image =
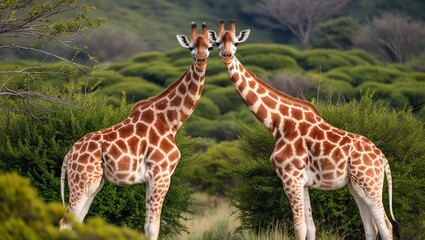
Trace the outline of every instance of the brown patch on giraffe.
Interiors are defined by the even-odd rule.
[[[278,126],[280,124],[281,118],[279,114],[275,113],[273,113],[272,111],[271,116],[273,127]]]
[[[295,168],[300,169],[304,169],[305,167],[305,162],[297,158],[293,160],[292,163]]]
[[[133,124],[139,121],[141,114],[141,112],[139,111],[134,111],[130,116],[132,120],[131,121]],[[102,133],[104,133],[104,134],[109,132],[106,131]]]
[[[178,160],[180,158],[180,154],[178,150],[174,150],[173,152],[168,155],[169,160]]]
[[[323,122],[318,125],[320,129],[322,129],[324,131],[329,131],[331,129],[329,125]]]
[[[305,154],[305,152],[302,139],[300,138],[299,138],[294,142],[295,154],[298,156],[303,156],[301,155]],[[297,133],[298,135],[298,132]]]
[[[134,134],[134,126],[131,124],[127,124],[129,125],[123,126],[123,127],[119,129],[118,134],[119,132],[119,138],[127,138]]]
[[[251,78],[252,76],[250,72],[249,71],[245,71],[245,73],[244,74],[246,78]]]
[[[275,109],[277,104],[277,102],[271,98],[267,96],[265,96],[264,98],[263,96],[263,100],[262,98],[264,104],[269,108],[271,109]]]
[[[324,173],[326,174],[322,174],[322,178],[325,180],[329,180],[334,179],[334,174],[332,173]]]
[[[311,124],[307,122],[302,121],[304,122],[299,122],[298,129],[301,136],[303,136],[307,135],[308,131],[311,126]]]
[[[321,129],[316,126],[313,126],[311,129],[310,133],[310,137],[316,140],[320,141],[325,139],[324,133]]]
[[[164,98],[164,99],[161,100],[155,103],[154,105],[157,110],[165,110],[168,106],[168,100]]]
[[[127,156],[123,156],[118,163],[118,171],[129,171],[131,166],[131,158]]]
[[[177,111],[175,110],[168,110],[167,113],[167,119],[170,121],[175,120],[177,117]]]
[[[239,92],[243,92],[244,91],[246,87],[246,83],[245,82],[241,82],[237,87]]]
[[[258,100],[258,98],[256,94],[252,91],[250,90],[246,96],[247,101],[245,102],[250,106],[251,106],[255,104]]]
[[[142,118],[144,122],[148,123],[148,124],[153,122],[155,117],[154,118],[154,113],[152,109],[146,109],[142,114]]]
[[[240,78],[238,73],[236,73],[232,75],[232,81],[236,83],[239,79]]]
[[[136,136],[134,136],[132,137],[127,140],[127,144],[129,148],[131,154],[136,155],[137,153],[137,149],[139,145],[139,141],[140,141],[138,137]]]
[[[191,97],[187,96],[184,100],[184,106],[189,109],[192,109],[194,105],[194,101]]]
[[[363,159],[363,164],[367,166],[372,166],[373,164],[372,160],[367,154],[363,154],[362,161]]]
[[[117,139],[114,143],[123,153],[127,153],[128,150],[127,145],[125,141],[121,139]]]
[[[192,78],[196,80],[197,81],[199,81],[200,77],[196,72],[192,72]],[[198,71],[202,71],[200,68]]]
[[[266,89],[262,86],[260,85],[257,90],[257,93],[261,95],[265,93],[266,93]]]
[[[260,120],[262,121],[263,120],[267,118],[267,109],[261,104],[258,108],[256,113],[256,117]]]
[[[296,128],[296,122],[290,119],[289,119],[284,122],[284,126],[283,129],[285,138],[286,138],[290,141],[292,141],[298,137],[299,137],[299,134]]]
[[[279,107],[279,112],[284,115],[287,116],[289,115],[289,109],[288,107],[283,105],[284,104],[280,104]]]
[[[150,128],[149,133],[149,143],[155,146],[157,146],[159,142],[160,137],[158,135],[154,129],[152,128]]]
[[[303,114],[302,110],[295,108],[291,108],[291,116],[296,119],[299,120],[303,119]]]
[[[163,153],[160,153],[162,152],[158,150],[154,150],[154,151],[150,158],[153,160],[158,161],[163,160],[165,157]]]
[[[161,142],[159,147],[165,152],[168,152],[173,149],[174,146],[170,143],[168,139],[164,138]]]
[[[189,91],[192,95],[196,95],[198,92],[198,85],[194,84],[190,84],[189,87]]]
[[[170,106],[180,106],[182,101],[182,98],[180,96],[176,95],[175,95],[170,104]]]
[[[279,99],[279,96],[276,94],[272,92],[269,92],[269,96],[274,99]]]
[[[255,81],[248,81],[248,84],[251,89],[254,89],[256,86],[257,85]]]
[[[337,143],[341,140],[341,136],[331,131],[327,131],[326,134],[326,136],[327,140],[328,140],[333,143]]]
[[[333,151],[336,146],[336,145],[327,140],[323,142],[323,153],[325,156],[329,156],[332,151]]]
[[[308,111],[307,111],[305,112],[304,113],[304,117],[306,118],[304,118],[306,122],[313,123],[315,122],[315,116],[312,112]]]
[[[372,168],[370,168],[365,171],[365,175],[370,176],[368,177],[372,177],[376,174],[375,173]]]

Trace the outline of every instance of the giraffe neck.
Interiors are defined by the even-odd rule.
[[[131,111],[130,117],[140,115],[145,109],[149,108],[153,109],[156,119],[162,123],[163,127],[175,132],[181,127],[184,122],[188,119],[195,109],[200,99],[204,83],[206,66],[201,68],[196,65],[196,63],[192,63],[189,69],[176,81],[161,93],[158,95],[139,102],[134,105]]]
[[[276,139],[284,134],[279,131],[279,129],[283,129],[284,124],[286,124],[288,119],[295,121],[300,121],[304,119],[306,113],[312,114],[314,119],[316,116],[320,117],[320,115],[315,107],[311,104],[307,102],[290,96],[278,91],[261,80],[242,65],[235,56],[230,64],[226,64],[228,73],[233,85],[240,96],[250,110],[273,134]]]

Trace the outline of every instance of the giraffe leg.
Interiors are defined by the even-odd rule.
[[[382,201],[382,197],[380,194],[375,197],[371,197],[371,194],[367,192],[367,190],[355,185],[351,185],[352,189],[353,189],[364,204],[364,205],[369,211],[373,219],[372,220],[376,225],[378,229],[379,234],[382,240],[393,240],[392,231],[392,226],[389,220],[386,215]],[[366,224],[365,229],[366,231]]]
[[[296,240],[302,240],[306,239],[307,232],[306,217],[305,219],[304,195],[303,186],[298,183],[294,183],[294,181],[288,180],[284,185],[284,189],[287,196],[290,202],[292,210],[294,223],[295,235]]]
[[[366,240],[375,240],[378,233],[378,230],[376,225],[373,219],[371,212],[366,204],[353,188],[349,182],[348,187],[348,188],[350,192],[353,196],[354,197],[359,209],[361,218],[364,226]]]
[[[97,194],[102,188],[104,184],[104,180],[102,178],[101,181],[98,183],[91,184],[87,193],[88,199],[87,197],[86,201],[77,217],[77,221],[82,222],[87,214],[88,211],[92,203],[92,202]]]
[[[159,237],[160,224],[160,220],[163,202],[167,192],[170,185],[170,176],[165,174],[163,175],[157,176],[152,179],[148,183],[146,194],[146,215],[145,224],[144,229],[145,227],[145,233],[150,240],[155,240]]]
[[[316,230],[312,215],[312,213],[308,189],[307,187],[304,187],[303,191],[304,203],[304,210],[306,222],[307,232],[307,239],[310,240],[314,240],[315,238]]]

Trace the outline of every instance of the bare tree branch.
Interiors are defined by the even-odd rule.
[[[257,4],[258,13],[262,16],[259,21],[264,25],[273,29],[289,29],[299,41],[304,49],[309,48],[311,39],[318,25],[332,16],[339,14],[347,7],[349,0],[263,0]]]

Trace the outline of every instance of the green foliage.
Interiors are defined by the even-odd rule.
[[[205,96],[212,100],[219,108],[222,114],[236,109],[244,103],[242,101],[235,91],[234,87],[233,86],[229,86],[227,87],[213,89],[205,93]]]
[[[237,55],[242,57],[243,56],[255,55],[260,54],[274,54],[286,56],[290,57],[297,60],[301,57],[301,52],[295,48],[292,47],[279,44],[244,44],[239,47],[238,45]]]
[[[219,109],[212,100],[206,97],[202,97],[199,102],[197,107],[194,113],[195,114],[198,116],[208,119],[215,119],[220,115],[220,111]]]
[[[385,154],[391,166],[393,183],[393,208],[397,219],[401,224],[404,237],[410,239],[423,239],[425,213],[423,211],[425,200],[421,189],[425,189],[425,180],[421,172],[425,171],[425,144],[423,140],[425,136],[425,129],[423,123],[419,121],[408,111],[399,110],[390,112],[386,107],[377,107],[374,103],[370,94],[366,94],[359,102],[355,101],[337,105],[321,104],[319,109],[324,119],[335,126],[351,132],[362,134],[373,141]],[[283,192],[281,183],[268,160],[274,147],[274,141],[267,129],[258,124],[253,126],[246,126],[242,128],[240,138],[244,151],[249,154],[249,159],[235,169],[235,175],[238,185],[228,191],[232,204],[240,210],[240,218],[244,227],[251,228],[264,228],[277,220],[281,222],[292,222],[291,212],[287,198]],[[314,190],[310,191],[314,218],[317,222],[323,219],[325,228],[337,228],[341,230],[351,229],[346,234],[349,239],[363,238],[363,228],[356,204],[346,189],[336,191],[322,191]],[[383,201],[388,213],[388,195],[384,186]]]
[[[297,63],[294,59],[288,56],[272,53],[268,54],[259,54],[241,57],[240,60],[243,64],[258,66],[260,66],[266,70],[273,71],[273,70],[282,69],[288,69],[295,70],[300,69],[300,68]]]
[[[224,141],[210,147],[204,152],[201,155],[195,163],[191,170],[191,182],[195,189],[206,192],[212,195],[217,194],[223,195],[226,188],[234,184],[235,180],[230,171],[234,166],[239,164],[241,159],[243,159],[244,155],[237,141],[227,142],[229,141]]]
[[[58,203],[51,202],[46,204],[40,198],[28,179],[22,177],[15,173],[2,173],[0,176],[0,220],[2,223],[0,226],[0,232],[2,239],[9,240],[40,239],[44,239],[48,240],[55,239],[76,239],[103,239],[107,240],[118,239],[145,239],[141,234],[133,230],[126,228],[120,228],[106,223],[99,218],[93,218],[88,220],[86,225],[74,222],[72,232],[68,230],[63,231],[59,231],[57,224],[65,212],[65,209]]]
[[[356,33],[360,30],[360,26],[358,22],[351,17],[339,17],[341,18],[332,19],[325,22],[319,25],[315,33],[314,39],[312,44],[313,48],[338,49],[350,49],[353,45],[352,40]]]
[[[138,76],[163,87],[168,79],[174,81],[178,79],[182,72],[172,65],[168,63],[159,61],[159,62],[152,61],[154,62],[138,63],[132,64],[129,66],[125,67],[118,72],[125,76]]]
[[[0,168],[4,171],[15,171],[31,179],[32,184],[46,201],[60,201],[59,183],[62,160],[68,150],[76,141],[87,133],[111,126],[127,117],[131,106],[126,104],[125,98],[117,109],[106,103],[106,98],[97,98],[92,95],[74,95],[74,101],[83,106],[83,109],[63,109],[59,112],[55,111],[49,113],[48,118],[39,121],[28,116],[22,116],[11,112],[0,118],[2,128],[0,132]],[[111,223],[123,226],[127,226],[142,231],[145,212],[145,187],[140,185],[125,188],[106,183],[102,190],[96,197],[89,212],[88,216],[99,216]],[[192,159],[191,150],[195,142],[179,133],[176,140],[182,154],[182,158],[172,178],[172,183],[167,195],[163,209],[161,223],[161,235],[165,236],[185,231],[185,226],[179,221],[185,218],[181,214],[189,212],[189,206],[191,202],[191,194],[187,182],[186,169]]]

